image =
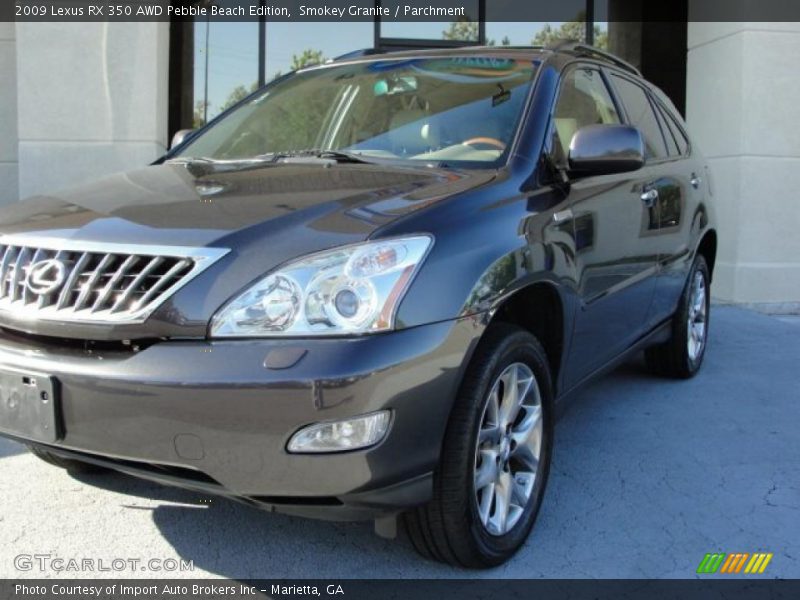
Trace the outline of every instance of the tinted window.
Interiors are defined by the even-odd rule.
[[[665,116],[657,105],[655,110],[658,122],[664,134],[669,154],[672,157],[677,157],[681,154],[674,136],[668,127]]]
[[[664,139],[652,106],[644,89],[638,85],[626,79],[612,74],[615,89],[616,88],[629,118],[630,124],[638,128],[644,137],[646,154],[646,158],[664,158],[668,156]]]
[[[688,154],[688,148],[689,146],[687,137],[670,112],[662,107],[661,108],[661,112],[674,139],[676,144],[677,144],[680,155],[684,155]]]
[[[578,68],[569,72],[563,80],[554,113],[553,142],[552,146],[556,161],[560,164],[565,164],[572,137],[580,128],[595,124],[617,124],[621,122],[615,106],[600,72],[593,69]]]

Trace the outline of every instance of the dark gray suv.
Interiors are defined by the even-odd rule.
[[[504,47],[355,56],[283,76],[180,142],[154,165],[2,209],[0,219],[0,430],[49,462],[68,468],[107,468],[292,514],[338,519],[375,519],[380,532],[390,534],[398,514],[422,555],[468,567],[496,566],[515,553],[530,532],[543,498],[553,446],[554,405],[584,382],[641,349],[656,374],[686,378],[698,372],[706,349],[711,281],[717,245],[707,168],[672,103],[627,64],[593,48],[572,44],[557,49]]]

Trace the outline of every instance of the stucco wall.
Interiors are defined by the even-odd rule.
[[[796,310],[800,305],[800,140],[800,79],[796,60],[800,53],[800,23],[690,23],[688,37],[687,119],[692,133],[711,164],[719,223],[719,250],[714,294],[723,300],[747,304],[758,304],[775,311]]]
[[[164,153],[167,145],[168,62],[169,28],[168,23],[18,23],[17,28],[17,75],[19,158],[19,188],[21,198],[78,183],[114,172],[145,165]]]

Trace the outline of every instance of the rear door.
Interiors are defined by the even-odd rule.
[[[651,219],[650,209],[641,199],[645,181],[659,185],[657,172],[647,167],[637,172],[575,179],[569,184],[569,202],[575,237],[576,290],[579,301],[569,358],[565,370],[567,385],[573,384],[603,365],[631,344],[644,330],[655,287],[655,277],[658,253],[648,232]],[[564,73],[552,120],[552,159],[565,168],[571,138],[578,129],[593,124],[617,124],[623,121],[621,109],[612,97],[605,77],[598,66],[583,65],[571,68]]]
[[[652,92],[651,97],[667,139],[670,157],[668,168],[671,176],[676,182],[676,188],[674,193],[660,197],[658,201],[659,271],[654,302],[651,309],[651,322],[655,324],[670,317],[676,308],[691,266],[693,230],[699,225],[696,221],[704,212],[700,210],[706,187],[703,181],[704,169],[702,162],[692,151],[688,137],[674,107],[665,96]]]
[[[627,122],[639,129],[645,139],[646,167],[638,173],[635,185],[646,213],[640,234],[641,241],[652,255],[657,269],[663,256],[675,253],[674,238],[669,234],[680,222],[686,197],[685,182],[676,166],[679,162],[671,149],[675,146],[675,140],[671,138],[649,90],[628,74],[614,70],[610,72],[609,79],[624,110]],[[663,298],[659,298],[654,285],[653,301],[649,306],[644,325],[646,330],[654,327],[663,316]],[[659,277],[655,272],[654,282]],[[656,310],[657,303],[660,308]]]

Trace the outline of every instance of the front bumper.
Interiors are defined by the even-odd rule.
[[[468,358],[483,329],[477,319],[465,319],[353,339],[205,341],[161,341],[137,352],[120,350],[90,351],[36,342],[7,333],[0,335],[0,366],[49,374],[58,380],[64,437],[46,448],[55,453],[108,466],[138,476],[211,493],[227,495],[279,511],[333,519],[372,518],[425,502],[431,495],[431,474],[437,463],[449,412]],[[315,422],[350,417],[383,409],[392,409],[392,426],[383,441],[373,448],[353,452],[321,455],[298,455],[285,452],[288,439],[300,427]]]

